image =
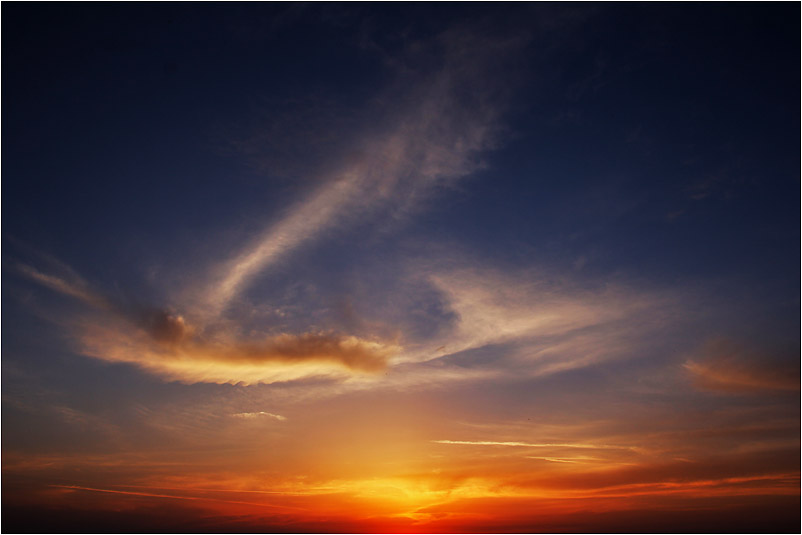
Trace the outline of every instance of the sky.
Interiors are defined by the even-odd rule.
[[[2,179],[2,531],[7,532],[797,532],[800,528],[800,51],[799,5],[792,3],[237,3],[7,3],[3,4]]]

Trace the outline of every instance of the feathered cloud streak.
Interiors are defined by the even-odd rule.
[[[443,35],[433,43],[417,43],[412,49],[435,58],[438,68],[423,72],[413,69],[402,60],[395,62],[399,80],[396,88],[379,100],[372,120],[383,126],[372,125],[364,134],[355,136],[353,156],[338,170],[319,177],[322,184],[312,195],[296,204],[280,219],[268,227],[249,245],[213,271],[211,288],[200,297],[199,314],[215,316],[222,313],[255,276],[300,246],[315,239],[331,228],[381,208],[396,214],[417,204],[434,188],[467,175],[478,167],[480,153],[495,144],[499,125],[499,117],[504,105],[498,86],[504,83],[491,76],[491,69],[522,44],[518,39],[494,40],[466,32],[450,32]]]

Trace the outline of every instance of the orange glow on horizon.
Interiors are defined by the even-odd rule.
[[[467,458],[459,470],[453,462],[450,470],[432,469],[405,474],[320,480],[305,477],[261,479],[258,474],[208,474],[200,477],[189,470],[183,475],[174,474],[140,483],[120,481],[106,485],[50,484],[30,491],[28,498],[63,506],[91,503],[94,508],[113,510],[135,509],[149,503],[184,504],[241,521],[255,527],[263,524],[323,526],[349,526],[352,530],[376,532],[459,531],[470,525],[492,525],[500,519],[513,518],[536,525],[540,518],[563,518],[587,510],[616,514],[648,506],[668,511],[690,500],[710,500],[719,497],[748,500],[756,496],[799,496],[799,472],[736,477],[659,480],[635,483],[615,483],[620,474],[654,470],[653,466],[645,464],[552,463],[546,460],[530,460],[543,466],[540,479],[528,482],[516,477],[509,465],[521,461],[516,457],[501,457],[495,469],[473,470]],[[70,459],[59,469],[58,462],[43,460],[37,471],[47,473],[80,463],[80,459]],[[13,474],[19,466],[4,458],[4,474]],[[349,468],[357,473],[370,467],[359,466]],[[565,484],[566,478],[577,483]]]

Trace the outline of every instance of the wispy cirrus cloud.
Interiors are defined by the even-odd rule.
[[[682,366],[690,374],[696,386],[703,390],[731,393],[748,393],[794,391],[800,391],[800,374],[798,357],[784,355],[782,359],[775,355],[758,354],[729,340],[717,339],[706,344],[700,357],[687,360]]]
[[[31,266],[24,264],[18,264],[17,268],[20,273],[30,279],[61,294],[77,299],[89,305],[102,309],[109,309],[114,306],[105,298],[90,288],[88,283],[71,270],[67,273],[67,277],[45,273]]]
[[[194,328],[188,325],[183,317],[166,309],[123,301],[106,295],[94,288],[73,270],[61,264],[60,274],[45,273],[25,264],[19,264],[18,269],[24,276],[61,294],[75,299],[95,309],[109,314],[115,318],[124,320],[143,331],[156,341],[168,343],[177,343],[192,335]]]
[[[666,329],[677,316],[682,296],[670,296],[656,289],[638,290],[618,283],[585,288],[568,277],[541,270],[507,270],[462,259],[456,267],[445,265],[418,269],[418,278],[438,292],[443,312],[429,321],[443,321],[443,326],[432,339],[409,344],[394,360],[409,362],[441,361],[485,363],[492,368],[492,360],[507,373],[530,376],[543,376],[596,364],[607,360],[629,356],[662,329]],[[491,351],[493,359],[486,360],[481,357],[483,351]]]
[[[213,270],[213,284],[199,299],[201,312],[207,315],[222,314],[236,296],[260,273],[296,249],[344,223],[373,216],[377,209],[396,216],[420,203],[435,189],[467,175],[479,168],[481,153],[497,144],[501,115],[507,104],[502,97],[507,80],[498,80],[489,75],[495,65],[520,48],[523,42],[520,38],[501,39],[463,30],[446,32],[432,42],[417,43],[393,62],[397,79],[391,90],[377,99],[371,114],[373,121],[353,137],[352,156],[343,160],[338,169],[321,172],[319,189],[289,208],[284,216],[264,229],[252,242]],[[430,54],[437,59],[435,68],[414,68],[403,56],[411,53],[416,56]]]

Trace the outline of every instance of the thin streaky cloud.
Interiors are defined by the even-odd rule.
[[[735,394],[740,393],[779,392],[791,392],[800,390],[800,374],[798,357],[787,351],[777,354],[765,351],[758,353],[732,340],[722,339],[714,339],[707,342],[698,356],[687,360],[682,366],[688,372],[697,388],[704,390]]]
[[[79,300],[93,307],[104,309],[109,309],[111,305],[107,299],[93,291],[89,288],[87,283],[73,274],[73,281],[69,281],[64,278],[55,275],[44,273],[31,266],[24,264],[19,264],[18,269],[20,273],[32,280],[50,289],[62,294]]]
[[[602,459],[591,457],[585,457],[559,458],[554,457],[532,456],[526,456],[527,459],[543,460],[556,463],[584,464],[602,461]],[[609,464],[609,460],[604,460],[605,464]],[[615,463],[617,466],[623,463]]]
[[[285,421],[288,419],[284,416],[280,415],[262,411],[257,412],[245,412],[232,414],[231,416],[237,418],[246,419],[269,418],[281,421]]]
[[[127,488],[138,488],[156,490],[167,490],[218,493],[248,494],[281,495],[279,496],[296,495],[300,496],[309,494],[315,491],[322,492],[330,491],[334,487],[308,487],[308,492],[304,493],[299,492],[293,493],[288,490],[265,490],[243,489],[213,488],[203,488],[192,486],[187,486],[183,487],[173,486],[137,485],[131,484],[117,484],[116,487]]]
[[[544,460],[549,462],[562,463],[575,464],[580,463],[580,461],[574,460],[565,459],[557,458],[547,457],[528,456],[525,458],[540,460]]]
[[[576,443],[532,443],[512,441],[465,441],[443,440],[432,440],[433,443],[443,444],[464,445],[493,446],[519,447],[542,448],[556,448],[560,447],[567,448],[596,449],[604,449],[627,450],[634,448],[627,446],[621,446],[598,444]]]
[[[207,302],[214,314],[219,313],[247,282],[266,267],[327,227],[332,221],[350,202],[358,197],[357,184],[351,175],[327,185],[311,198],[302,203],[285,218],[265,233],[257,243],[236,257],[230,264],[223,279],[207,298]]]
[[[271,504],[267,503],[239,501],[235,500],[226,500],[222,499],[198,496],[183,496],[143,492],[115,490],[72,485],[60,485],[54,484],[50,487],[84,491],[113,494],[117,494],[155,498],[159,498],[183,500],[213,502],[247,505],[270,508],[294,510],[305,510],[304,508]]]

